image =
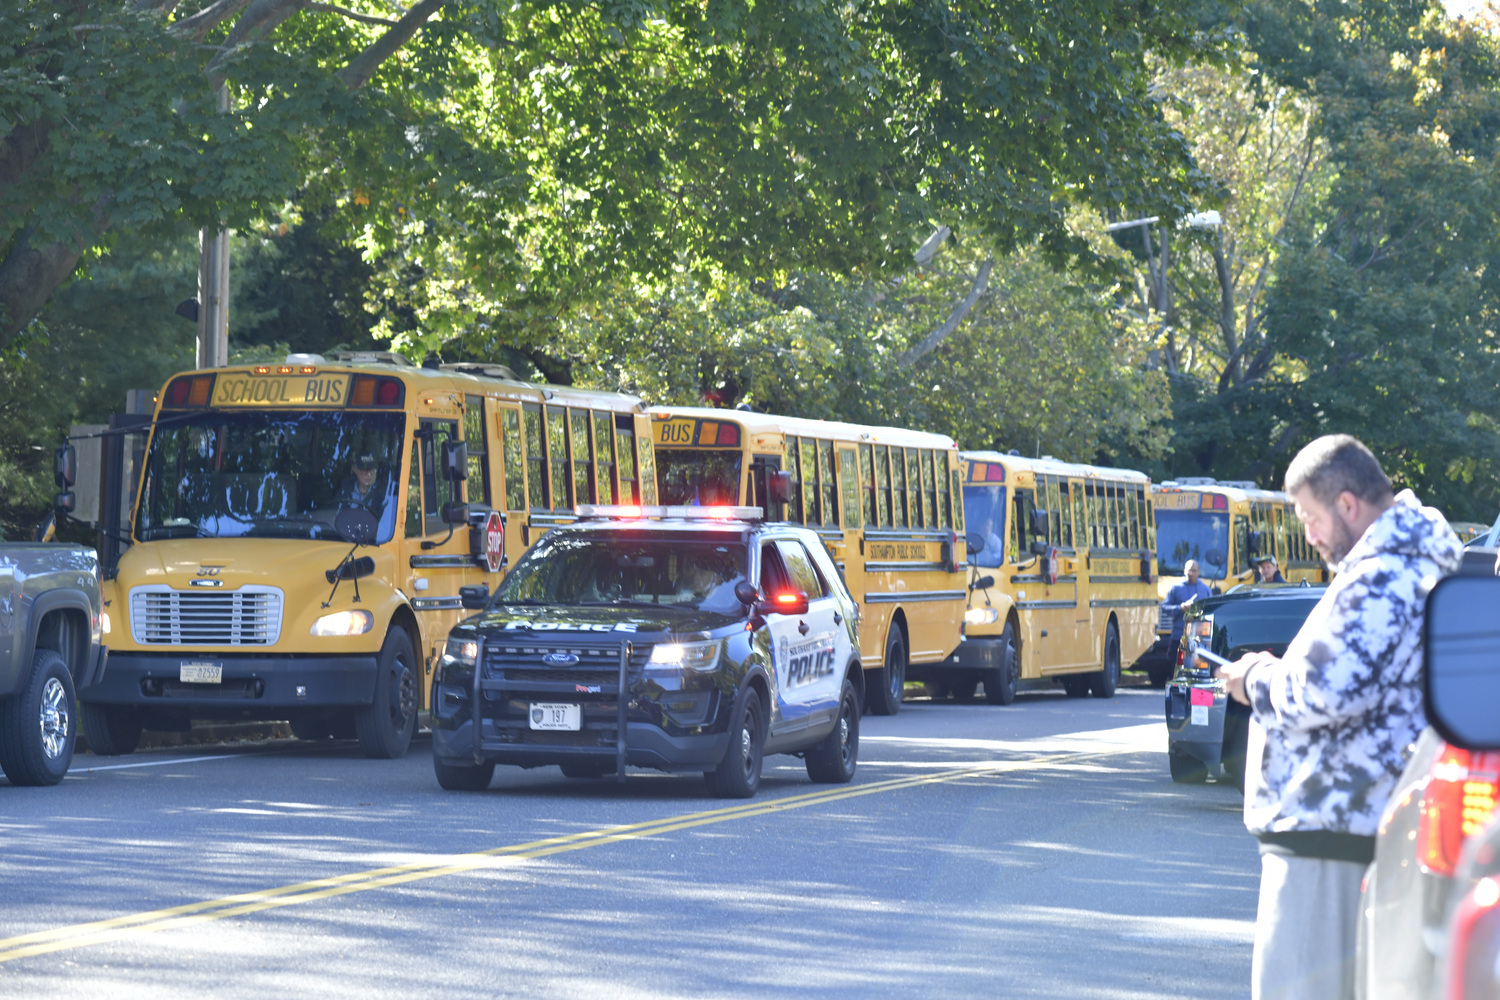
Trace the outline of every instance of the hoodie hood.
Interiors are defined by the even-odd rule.
[[[1434,508],[1421,505],[1411,490],[1402,490],[1395,498],[1393,503],[1366,531],[1336,568],[1339,573],[1347,572],[1362,561],[1385,554],[1397,555],[1405,558],[1430,560],[1445,574],[1456,571],[1462,561],[1462,544],[1441,513]]]

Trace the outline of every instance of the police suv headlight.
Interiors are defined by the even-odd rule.
[[[986,625],[995,623],[998,619],[998,609],[991,607],[971,608],[965,611],[964,622],[970,625]]]
[[[324,615],[316,620],[309,631],[312,636],[352,636],[367,633],[373,628],[374,621],[372,612],[361,610],[353,610]]]
[[[712,640],[683,641],[663,643],[654,646],[647,667],[658,669],[684,669],[698,671],[711,670],[717,665],[722,641],[716,639]]]
[[[470,639],[450,638],[445,646],[444,661],[449,664],[466,666],[472,668],[476,662],[480,645],[477,640]]]

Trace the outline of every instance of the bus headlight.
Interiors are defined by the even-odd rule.
[[[648,661],[648,667],[662,669],[686,669],[698,671],[706,671],[712,669],[717,665],[721,642],[717,639],[705,641],[673,642],[656,644]]]
[[[998,609],[991,607],[983,607],[979,608],[971,608],[965,611],[964,622],[969,625],[986,625],[995,623],[998,619]]]
[[[101,630],[103,634],[110,634],[111,630],[111,621],[108,612],[101,612]]]
[[[316,620],[309,631],[312,636],[352,636],[367,633],[373,628],[373,613],[362,610],[352,610],[325,615]]]

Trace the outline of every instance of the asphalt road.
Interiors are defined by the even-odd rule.
[[[1228,785],[1174,786],[1167,775],[1160,693],[1130,688],[1110,701],[1024,693],[1011,708],[909,702],[895,718],[865,718],[859,768],[852,786],[813,786],[796,758],[770,758],[760,796],[747,803],[708,799],[701,777],[632,772],[626,782],[567,780],[556,768],[499,770],[487,793],[444,793],[436,785],[424,736],[400,762],[365,761],[353,743],[281,743],[144,752],[122,759],[81,755],[59,788],[0,788],[0,997],[136,997],[519,997],[538,998],[835,997],[1220,998],[1247,994],[1258,868],[1255,844],[1241,826],[1238,794]]]

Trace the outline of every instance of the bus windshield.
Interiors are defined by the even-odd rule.
[[[1003,563],[1005,527],[1005,489],[999,486],[966,486],[963,491],[965,524],[970,532],[981,535],[984,539],[983,548],[975,554],[975,564],[985,567],[998,567]]]
[[[739,504],[741,453],[736,449],[706,450],[669,449],[657,448],[655,452],[659,483],[659,503],[666,505],[734,506]]]
[[[745,610],[735,594],[736,584],[745,579],[748,553],[744,544],[731,541],[698,541],[675,538],[557,532],[544,538],[519,562],[500,587],[496,599],[501,604],[540,603],[570,605],[612,604],[664,606],[738,616]]]
[[[1183,576],[1186,561],[1193,558],[1199,562],[1201,577],[1205,579],[1225,579],[1228,567],[1229,521],[1226,513],[1164,510],[1158,507],[1156,513],[1157,548],[1159,571],[1163,576]]]
[[[300,412],[256,411],[209,411],[158,421],[150,444],[135,531],[140,541],[184,537],[270,537],[338,540],[333,521],[340,507],[363,506],[377,518],[376,545],[390,541],[396,528],[396,486],[400,483],[404,418],[403,413],[328,411]]]

